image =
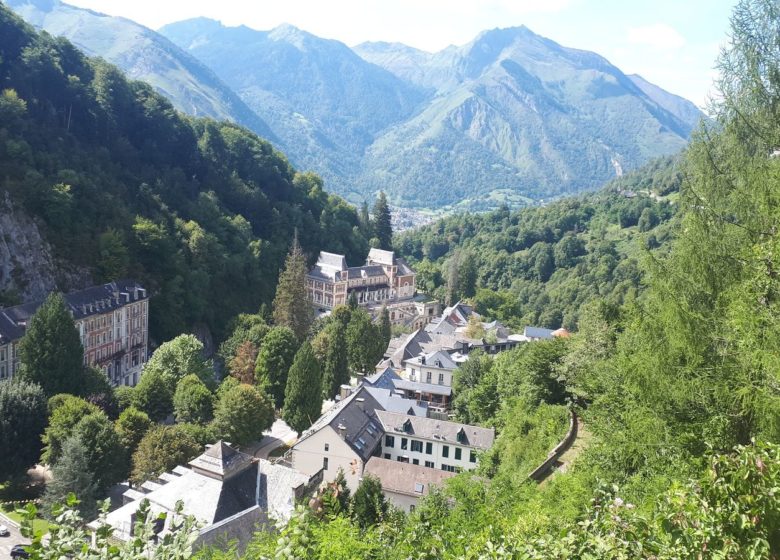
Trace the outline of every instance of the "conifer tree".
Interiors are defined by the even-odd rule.
[[[306,260],[301,248],[296,234],[286,259],[284,268],[280,274],[275,297],[273,303],[273,317],[276,325],[289,327],[300,341],[305,339],[313,319],[313,311],[306,291],[305,280],[307,271]]]
[[[320,366],[314,354],[311,344],[307,341],[301,347],[296,354],[294,362],[289,372],[285,394],[283,418],[293,430],[301,432],[310,426],[320,416],[322,405],[322,380]]]
[[[380,480],[376,476],[368,475],[362,479],[354,495],[352,504],[354,520],[364,529],[371,526],[375,525],[384,519],[388,509],[388,505],[383,494]]]
[[[382,357],[386,348],[377,325],[374,325],[368,313],[363,310],[356,310],[351,315],[350,322],[346,331],[346,336],[350,369],[360,372],[370,372]]]
[[[78,331],[74,325],[72,317],[61,294],[53,292],[31,318],[26,333],[21,342],[19,350],[22,367],[20,378],[39,385],[47,396],[63,393],[81,395],[86,388],[86,380],[83,363],[83,349]]]
[[[289,370],[292,365],[298,348],[298,341],[290,327],[274,327],[266,336],[256,362],[255,376],[257,384],[272,398],[277,409],[283,407]]]
[[[380,192],[373,209],[373,224],[374,234],[378,241],[378,248],[386,250],[392,250],[392,234],[391,215],[388,203],[384,192]]]
[[[367,202],[364,200],[359,211],[358,215],[358,219],[361,232],[366,239],[370,239],[372,236],[371,218],[370,218],[368,206]]]
[[[77,437],[70,437],[64,442],[61,459],[52,467],[52,479],[46,486],[46,490],[43,497],[43,513],[50,516],[52,506],[65,503],[69,494],[74,493],[80,501],[78,509],[83,518],[92,520],[96,511],[96,486],[93,480],[94,475],[90,468],[87,450],[83,442]]]
[[[383,305],[380,315],[379,332],[383,344],[386,349],[392,337],[392,326],[390,320],[390,315],[387,307]]]
[[[340,386],[349,382],[350,379],[346,338],[346,328],[340,321],[332,320],[322,332],[324,348],[322,354],[322,360],[323,380],[322,384],[323,392],[323,398],[330,399],[338,394]]]

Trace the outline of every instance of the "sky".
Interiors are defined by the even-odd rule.
[[[627,74],[635,73],[673,93],[683,96],[703,107],[710,94],[713,80],[717,75],[713,65],[720,49],[728,39],[729,16],[736,0],[344,0],[64,0],[68,3],[102,12],[126,17],[154,29],[173,22],[200,16],[216,19],[229,26],[244,25],[263,31],[286,22],[321,37],[339,40],[351,46],[366,41],[399,42],[431,52],[453,45],[465,45],[483,30],[522,25],[565,46],[598,52]]]

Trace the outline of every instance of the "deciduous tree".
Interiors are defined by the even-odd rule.
[[[268,397],[254,386],[246,384],[242,384],[235,387],[223,395],[216,408],[214,423],[219,437],[237,445],[243,445],[262,438],[263,432],[272,426],[274,418],[274,406]]]
[[[17,381],[0,381],[0,449],[8,450],[0,464],[0,480],[4,481],[22,475],[39,459],[42,448],[41,437],[47,424],[47,403],[42,388],[32,383],[19,380]]]
[[[202,449],[194,439],[188,433],[177,426],[154,426],[145,434],[133,455],[132,462],[133,467],[131,479],[136,484],[141,484],[145,481],[154,478],[178,465],[184,465],[201,453]]]
[[[201,380],[194,373],[186,376],[179,381],[173,398],[174,414],[177,422],[188,422],[200,424],[204,424],[211,420],[213,411],[213,396],[211,392]]]

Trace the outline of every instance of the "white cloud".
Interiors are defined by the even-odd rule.
[[[632,27],[627,30],[627,39],[629,43],[648,46],[658,50],[676,50],[682,48],[686,43],[685,38],[675,29],[667,24],[659,23],[637,27]]]

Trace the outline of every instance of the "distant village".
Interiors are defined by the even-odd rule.
[[[377,321],[381,310],[387,309],[392,325],[408,331],[391,339],[383,357],[373,371],[353,372],[351,383],[342,385],[336,400],[323,402],[322,416],[294,440],[284,455],[264,460],[220,440],[191,461],[123,493],[122,504],[109,513],[105,521],[114,528],[115,539],[130,540],[140,500],[150,500],[152,514],[167,513],[172,525],[177,502],[183,502],[183,514],[193,515],[201,524],[198,541],[202,546],[224,538],[246,542],[259,527],[271,528],[290,519],[296,503],[313,498],[321,486],[342,478],[353,493],[365,476],[376,476],[389,503],[406,512],[413,512],[419,500],[458,472],[473,469],[495,440],[495,429],[453,422],[450,412],[455,371],[477,350],[493,355],[535,341],[570,336],[565,329],[554,330],[530,326],[515,334],[498,321],[484,322],[471,305],[460,301],[442,309],[440,302],[417,292],[415,270],[391,251],[371,249],[363,266],[347,267],[345,256],[322,251],[306,278],[306,291],[317,315],[326,316],[335,308],[355,301]],[[84,363],[101,369],[113,386],[137,385],[148,357],[148,291],[134,280],[120,280],[64,295],[84,348]],[[0,310],[0,379],[11,379],[19,366],[17,348],[27,323],[42,302],[34,302]],[[159,531],[175,530],[174,526],[162,526]],[[97,531],[97,521],[89,526]]]

